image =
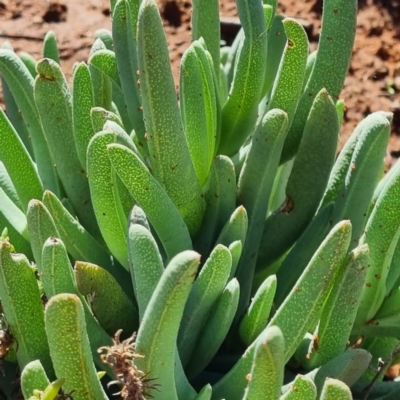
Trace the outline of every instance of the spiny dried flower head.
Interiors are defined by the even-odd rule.
[[[135,340],[136,334],[134,333],[127,339],[121,342],[120,337],[122,330],[118,330],[113,339],[113,345],[99,348],[98,351],[101,355],[102,362],[112,367],[118,379],[109,383],[109,385],[118,384],[122,390],[114,395],[119,395],[125,400],[147,400],[153,397],[148,393],[153,389],[157,390],[157,384],[151,384],[152,379],[148,379],[146,374],[134,365],[133,360],[145,357],[135,352]]]

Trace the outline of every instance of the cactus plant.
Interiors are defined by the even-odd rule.
[[[336,153],[344,103],[339,98],[349,64],[354,40],[357,0],[324,0],[322,29],[317,53],[310,53],[306,33],[297,20],[276,14],[277,0],[236,0],[242,28],[232,46],[219,50],[218,1],[193,0],[192,41],[182,58],[178,101],[159,11],[154,0],[111,0],[112,32],[102,30],[93,45],[88,62],[75,65],[70,87],[61,70],[55,34],[46,34],[42,59],[35,61],[25,54],[18,57],[7,45],[0,49],[0,69],[7,112],[0,111],[0,277],[1,323],[0,352],[4,377],[0,376],[1,399],[107,399],[117,392],[124,399],[186,400],[333,399],[398,398],[399,382],[382,382],[382,372],[396,357],[400,333],[400,251],[399,162],[382,180],[384,154],[389,139],[391,114],[379,111],[362,120],[337,158]],[[377,373],[371,371],[380,357],[389,360]],[[19,395],[11,385],[17,370],[20,374]]]

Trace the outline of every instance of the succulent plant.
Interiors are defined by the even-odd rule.
[[[123,399],[189,400],[340,399],[399,398],[400,382],[382,382],[385,370],[397,359],[400,336],[400,166],[399,162],[383,177],[384,157],[390,134],[391,113],[376,112],[361,121],[337,157],[338,136],[345,107],[339,97],[349,65],[355,33],[357,0],[324,0],[322,28],[317,52],[310,53],[306,32],[298,21],[276,14],[277,0],[236,0],[242,28],[232,45],[220,48],[218,1],[193,0],[192,42],[181,59],[179,100],[171,71],[167,43],[155,0],[112,0],[112,32],[100,30],[87,62],[75,65],[70,88],[60,67],[56,37],[50,32],[44,39],[43,59],[37,61],[26,55],[17,56],[6,44],[0,51],[0,70],[7,113],[0,111],[0,297],[2,309],[0,347],[3,374],[0,378],[0,399],[107,399],[117,392]]]

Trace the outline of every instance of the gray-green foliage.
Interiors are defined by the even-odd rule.
[[[11,386],[18,365],[24,399],[56,400],[61,389],[75,399],[107,399],[120,390],[123,399],[190,400],[361,399],[375,375],[369,368],[381,357],[390,358],[400,336],[400,192],[400,163],[380,182],[390,131],[391,114],[375,112],[361,122],[337,159],[338,136],[344,107],[339,95],[348,69],[354,39],[357,0],[324,0],[322,31],[317,51],[310,55],[307,36],[299,21],[276,14],[277,0],[236,0],[242,28],[232,46],[220,49],[218,0],[193,0],[192,43],[182,57],[178,102],[162,22],[155,0],[112,0],[112,31],[99,30],[88,61],[75,66],[70,87],[60,67],[56,36],[51,32],[44,38],[43,59],[36,62],[26,54],[19,56],[6,44],[0,50],[0,68],[6,111],[0,111],[0,248],[1,352],[5,377],[0,375],[0,399],[16,399]],[[370,391],[396,399],[400,391],[398,382],[381,382]],[[102,376],[115,388],[100,383]]]

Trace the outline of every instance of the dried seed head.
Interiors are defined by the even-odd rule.
[[[141,371],[134,365],[133,360],[145,357],[135,352],[135,333],[129,338],[121,342],[120,337],[122,330],[118,330],[114,337],[112,346],[105,346],[98,349],[101,356],[102,361],[112,367],[118,379],[109,383],[109,385],[118,384],[122,390],[114,395],[119,395],[125,400],[147,400],[153,397],[148,393],[152,390],[158,390],[157,384],[151,384],[152,379],[147,378],[148,375]]]

